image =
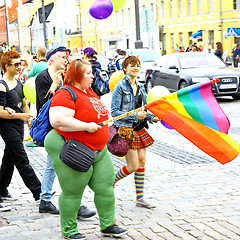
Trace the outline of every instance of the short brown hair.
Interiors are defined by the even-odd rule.
[[[16,51],[11,50],[6,52],[2,55],[1,62],[1,66],[5,73],[6,71],[6,67],[4,67],[8,64],[9,66],[12,62],[12,59],[16,59],[20,58],[20,56],[18,52]]]
[[[39,46],[37,51],[38,53],[41,57],[45,57],[47,50],[45,46]]]
[[[65,84],[70,84],[75,85],[76,83],[80,83],[84,74],[85,68],[86,70],[86,65],[90,65],[91,67],[91,63],[88,60],[84,59],[76,59],[71,62],[67,71],[66,74],[64,81]]]
[[[140,66],[141,62],[140,59],[138,57],[132,55],[128,56],[124,59],[124,60],[122,64],[123,70],[125,74],[125,70],[123,69],[126,69],[129,64],[137,65],[138,63]]]

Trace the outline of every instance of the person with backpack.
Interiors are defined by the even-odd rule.
[[[20,55],[15,51],[10,50],[3,54],[1,61],[1,65],[5,73],[2,80],[0,80],[0,134],[5,143],[5,147],[0,172],[0,204],[3,198],[9,200],[13,199],[7,189],[11,181],[13,175],[14,167],[16,167],[25,184],[31,191],[35,200],[39,200],[41,189],[41,183],[38,178],[29,162],[29,160],[23,145],[24,127],[24,122],[27,122],[29,126],[32,116],[30,113],[29,108],[24,97],[23,86],[21,82],[14,78],[19,73],[21,68]],[[10,115],[8,108],[13,109]],[[1,203],[0,210],[4,210]]]
[[[116,59],[116,66],[117,70],[123,70],[122,65],[123,61],[126,56],[126,51],[122,50],[120,50],[119,53],[118,57]]]
[[[97,52],[91,47],[87,47],[83,50],[84,54],[83,59],[87,59],[92,65],[92,72],[94,76],[94,78],[93,82],[91,86],[92,89],[99,97],[109,92],[110,92],[109,85],[109,77],[107,72],[103,70],[102,69],[101,64],[97,61],[97,57],[96,56]]]
[[[107,142],[109,138],[109,129],[107,124],[100,127],[99,123],[107,120],[109,116],[108,110],[94,91],[90,88],[93,78],[91,63],[84,59],[74,59],[71,63],[67,71],[64,81],[64,85],[72,88],[78,97],[75,103],[68,92],[61,89],[57,91],[52,100],[49,113],[51,123],[54,128],[47,134],[44,144],[46,149],[52,160],[53,166],[57,174],[62,191],[59,197],[60,218],[62,235],[68,239],[85,239],[85,236],[78,232],[77,215],[80,202],[85,188],[89,186],[94,193],[94,202],[98,212],[101,229],[101,233],[105,236],[111,236],[118,237],[127,233],[127,230],[121,228],[116,225],[115,212],[115,200],[114,191],[112,186],[114,179],[114,168],[111,156],[107,149]],[[62,151],[65,141],[76,141],[80,143],[98,154],[94,159],[92,164],[87,172],[78,171],[63,162],[60,155]]]
[[[66,46],[58,45],[48,50],[46,54],[46,57],[48,68],[39,73],[36,79],[36,106],[37,114],[39,114],[41,108],[48,100],[52,98],[54,94],[63,84],[63,73],[65,72],[68,61],[68,55],[70,54],[70,50],[65,47]],[[42,185],[41,189],[39,211],[41,213],[46,213],[59,214],[59,210],[53,205],[51,201],[52,193],[52,188],[56,174],[53,168],[51,159],[49,155],[47,155],[47,163],[46,167],[42,181]],[[97,213],[94,211],[90,211],[86,206],[82,205],[79,210],[78,215],[79,218],[88,218],[93,216]]]

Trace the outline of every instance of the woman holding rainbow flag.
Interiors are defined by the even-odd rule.
[[[114,186],[120,180],[124,178],[134,172],[134,178],[136,190],[136,205],[141,207],[150,208],[154,208],[155,206],[147,201],[143,198],[143,194],[145,175],[145,166],[146,148],[153,144],[154,140],[148,133],[146,130],[148,127],[147,121],[158,121],[159,119],[155,117],[153,119],[148,115],[146,111],[141,111],[132,114],[126,117],[120,119],[114,122],[114,126],[118,129],[120,127],[128,127],[133,128],[136,134],[132,143],[125,157],[127,162],[127,165],[118,170],[115,176]],[[113,117],[118,116],[135,109],[141,107],[147,103],[146,100],[147,96],[143,85],[139,85],[136,80],[137,76],[138,76],[141,62],[137,57],[133,56],[129,56],[124,59],[122,64],[125,77],[116,84],[112,92],[111,113]]]

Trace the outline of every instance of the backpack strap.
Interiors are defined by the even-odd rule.
[[[2,79],[1,78],[0,83],[1,83],[5,86],[6,90],[6,92],[9,92],[9,88],[6,82]]]
[[[74,101],[75,103],[77,99],[77,97],[75,92],[71,87],[67,86],[63,86],[59,89],[64,89],[68,91],[70,92],[68,93],[70,93],[72,98]]]

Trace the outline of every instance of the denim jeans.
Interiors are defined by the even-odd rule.
[[[47,155],[47,163],[43,178],[42,182],[41,189],[40,199],[45,201],[50,202],[51,200],[52,188],[56,174],[54,170],[52,165],[52,161],[49,155]]]

